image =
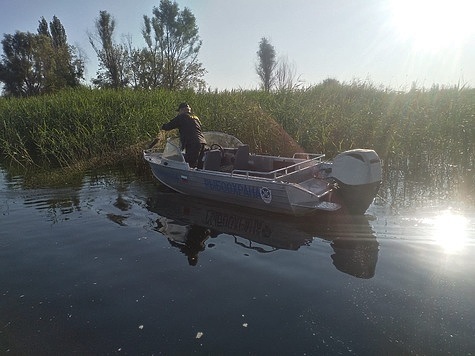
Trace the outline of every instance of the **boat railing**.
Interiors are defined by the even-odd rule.
[[[282,180],[282,179],[304,171],[310,169],[314,167],[316,163],[320,163],[325,156],[324,154],[305,154],[307,157],[311,157],[313,158],[306,159],[285,167],[270,171],[243,170],[232,170],[231,175],[237,174],[241,175],[245,175],[247,177],[259,177],[276,180],[277,179]],[[296,158],[296,155],[293,156]]]
[[[294,153],[293,157],[294,159],[301,158],[308,160],[316,158],[320,159],[324,158],[325,154],[317,153]]]

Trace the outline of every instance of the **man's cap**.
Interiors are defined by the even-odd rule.
[[[189,106],[187,102],[183,102],[179,104],[177,111],[180,111],[180,109],[185,108],[188,106]]]

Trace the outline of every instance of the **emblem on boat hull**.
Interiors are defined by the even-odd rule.
[[[266,187],[261,187],[260,190],[260,195],[263,201],[268,204],[271,203],[272,199],[272,193],[270,189]]]

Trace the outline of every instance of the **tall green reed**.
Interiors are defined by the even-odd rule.
[[[312,152],[324,152],[331,156],[340,151],[359,147],[375,149],[384,160],[398,161],[407,166],[421,161],[453,160],[473,167],[475,122],[475,89],[450,88],[414,89],[408,92],[398,92],[378,87],[366,82],[341,83],[330,81],[298,91],[268,93],[260,91],[232,91],[195,93],[191,91],[173,92],[166,91],[98,90],[85,89],[64,91],[54,95],[20,99],[0,98],[0,148],[4,158],[26,165],[68,166],[82,160],[105,157],[128,150],[132,147],[142,148],[158,133],[161,126],[176,114],[176,107],[180,101],[188,101],[202,121],[204,130],[222,131],[235,135],[261,153],[286,154],[298,150]]]

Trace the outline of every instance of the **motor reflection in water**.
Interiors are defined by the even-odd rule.
[[[207,248],[205,242],[211,237],[216,237],[221,234],[226,234],[234,237],[236,244],[263,253],[267,253],[282,249],[296,250],[305,245],[309,245],[316,237],[330,241],[334,252],[331,256],[334,266],[340,271],[356,277],[369,279],[374,276],[378,256],[379,246],[366,216],[358,216],[329,214],[309,217],[290,217],[277,214],[270,214],[257,210],[245,209],[238,207],[186,196],[161,188],[153,197],[147,200],[147,208],[160,216],[156,221],[156,230],[167,237],[171,245],[176,247],[187,256],[190,265],[196,265],[199,253]]]

